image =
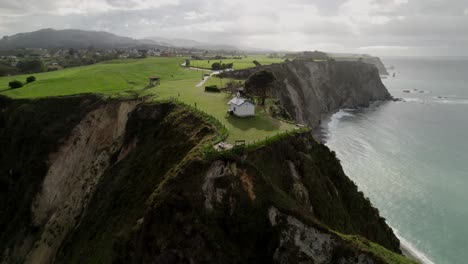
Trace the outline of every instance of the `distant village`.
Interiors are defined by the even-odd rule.
[[[90,47],[82,49],[67,48],[61,49],[33,49],[29,48],[25,49],[18,49],[6,51],[0,51],[0,76],[4,76],[49,71],[53,71],[65,68],[87,65],[109,60],[120,59],[138,59],[150,57],[178,57],[201,58],[215,56],[211,51],[188,48],[179,48],[175,47],[165,48],[130,48],[102,49]],[[242,56],[241,52],[229,51],[229,56]]]

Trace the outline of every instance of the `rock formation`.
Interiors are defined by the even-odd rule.
[[[104,100],[95,96],[80,96],[34,100],[11,100],[0,96],[0,187],[0,250],[2,263],[253,263],[413,263],[400,255],[399,242],[378,212],[346,176],[334,154],[325,146],[316,142],[309,133],[295,134],[254,149],[237,150],[213,156],[205,156],[204,149],[218,137],[218,127],[200,114],[186,107],[171,102],[147,103],[137,100]]]

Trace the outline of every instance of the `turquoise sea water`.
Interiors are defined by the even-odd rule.
[[[394,97],[403,98],[405,102],[386,102],[366,109],[352,110],[343,110],[332,117],[326,128],[327,145],[336,152],[347,174],[369,198],[396,231],[405,245],[413,249],[426,263],[449,264],[468,263],[468,58],[416,58],[382,58],[386,66],[394,66],[396,75],[383,80],[387,88]]]

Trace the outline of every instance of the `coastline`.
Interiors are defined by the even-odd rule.
[[[314,128],[312,132],[313,136],[315,140],[322,144],[327,145],[328,136],[330,132],[330,128],[329,124],[332,122],[339,122],[340,117],[346,116],[344,111],[349,110],[358,110],[356,109],[341,109],[334,113],[328,115],[323,118],[321,124]],[[405,256],[422,264],[436,264],[428,258],[424,253],[418,250],[409,242],[403,237],[399,234],[398,230],[393,227],[389,225],[392,229],[397,237],[400,241],[400,248],[404,256]],[[382,101],[378,102],[375,102],[368,107],[379,107],[381,103],[388,102],[386,101]]]

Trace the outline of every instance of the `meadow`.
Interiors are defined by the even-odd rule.
[[[278,58],[269,58],[264,55],[247,55],[247,58],[243,57],[240,59],[233,59],[211,60],[190,60],[190,66],[194,67],[207,69],[211,69],[212,64],[215,62],[219,62],[227,64],[229,63],[233,63],[233,68],[238,70],[248,68],[255,67],[254,60],[258,61],[261,65],[269,65],[275,63],[279,63],[284,62],[284,59]]]
[[[209,72],[198,69],[190,69],[179,66],[185,58],[148,58],[136,60],[130,59],[105,62],[92,65],[66,69],[58,71],[34,74],[37,80],[18,89],[8,89],[8,82],[15,80],[25,81],[28,75],[9,76],[0,78],[0,94],[14,98],[37,98],[53,96],[61,96],[88,93],[101,94],[105,96],[118,97],[132,95],[155,95],[155,100],[162,99],[175,98],[180,101],[193,106],[215,117],[228,129],[229,133],[227,141],[232,143],[236,140],[244,140],[251,142],[273,136],[284,131],[295,129],[295,125],[280,121],[269,116],[261,106],[256,107],[256,117],[246,118],[238,118],[227,115],[227,103],[231,98],[225,93],[210,93],[204,92],[204,86],[210,83],[217,84],[221,80],[211,77],[206,84],[201,87],[195,87],[201,81],[203,74]],[[161,77],[161,84],[155,87],[148,87],[148,77],[155,75]]]

